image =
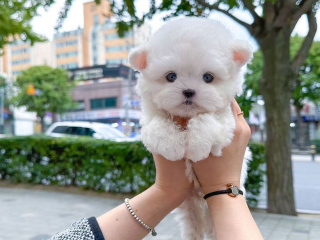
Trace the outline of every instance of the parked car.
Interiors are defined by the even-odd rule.
[[[78,136],[87,136],[92,137],[98,139],[104,139],[116,141],[120,142],[123,141],[131,141],[122,132],[114,128],[107,124],[92,122],[70,121],[66,122],[57,122],[51,125],[48,129],[45,134],[49,136],[55,137]]]

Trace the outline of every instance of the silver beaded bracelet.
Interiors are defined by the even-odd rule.
[[[129,204],[129,200],[127,197],[125,200],[125,204],[127,208],[131,214],[138,222],[139,223],[150,232],[151,232],[152,236],[156,236],[157,234],[155,230],[156,229],[153,229],[147,225],[141,220],[139,218],[134,212]]]

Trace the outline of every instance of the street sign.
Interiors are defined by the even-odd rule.
[[[77,68],[68,70],[70,79],[73,80],[84,80],[82,81],[91,80],[96,80],[104,78],[112,78],[121,77],[127,79],[129,75],[129,72],[130,68],[122,64],[114,65],[106,64],[108,65],[99,65],[88,67]]]
[[[140,101],[138,100],[133,100],[129,103],[131,103],[131,106],[139,106],[140,105]]]

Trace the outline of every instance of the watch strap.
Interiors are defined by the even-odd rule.
[[[232,190],[230,189],[226,189],[228,190],[222,190],[209,193],[204,196],[204,199],[206,199],[212,196],[222,194],[227,194],[232,193]],[[243,191],[241,190],[239,190],[239,194],[243,195]]]

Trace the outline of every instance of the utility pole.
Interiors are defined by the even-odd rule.
[[[4,125],[4,89],[2,88],[0,88],[0,134],[3,133]]]
[[[134,91],[133,84],[133,70],[131,66],[130,67],[127,80],[128,80],[129,95],[128,96],[127,101],[125,105],[126,124],[126,130],[125,132],[128,137],[130,134],[130,122],[129,109],[132,109],[133,91]],[[134,40],[135,36],[134,35],[134,26],[132,29],[132,45],[133,47],[135,42]]]

